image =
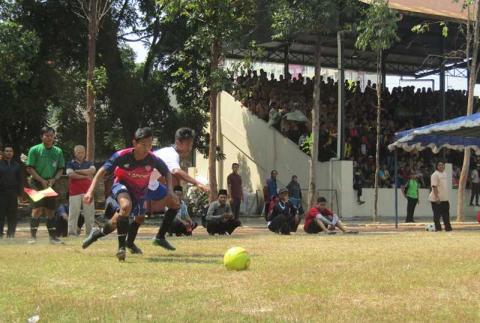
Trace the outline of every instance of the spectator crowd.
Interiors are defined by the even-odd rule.
[[[296,77],[280,75],[277,80],[272,73],[269,77],[265,71],[261,70],[243,73],[237,77],[231,91],[236,98],[255,115],[266,122],[303,148],[305,140],[311,132],[311,111],[313,96],[314,78],[304,77],[299,73]],[[380,186],[389,188],[394,184],[393,171],[394,163],[393,154],[388,151],[387,146],[392,142],[395,132],[440,121],[442,116],[440,103],[441,93],[425,87],[416,89],[412,86],[405,87],[385,88],[382,93],[382,115],[380,141]],[[357,168],[361,170],[364,187],[372,187],[374,182],[376,145],[376,107],[377,103],[376,84],[368,82],[363,90],[359,82],[345,81],[345,159],[353,160]],[[337,119],[337,84],[331,77],[321,80],[319,146],[318,161],[327,161],[336,155]],[[418,179],[421,187],[429,187],[430,174],[435,170],[435,157],[430,151],[415,154],[399,153],[399,174],[402,183],[407,182],[413,172]],[[465,109],[467,100],[466,91],[449,89],[446,93],[446,119],[461,115]],[[460,157],[458,153],[447,153],[446,160],[460,166]],[[458,168],[455,168],[454,181],[458,181]]]

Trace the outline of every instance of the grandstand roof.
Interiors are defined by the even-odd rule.
[[[395,141],[387,147],[391,150],[398,148],[408,151],[420,151],[429,148],[435,153],[439,152],[441,148],[445,148],[457,150],[472,149],[478,154],[480,154],[480,113],[476,113],[471,115],[459,117],[453,119],[442,121],[437,123],[399,132],[395,134]]]
[[[398,27],[398,34],[401,41],[395,44],[387,53],[385,64],[387,74],[421,77],[427,75],[437,73],[443,58],[449,70],[464,66],[461,56],[453,54],[464,46],[466,39],[458,27],[462,20],[466,20],[467,14],[460,3],[455,3],[451,0],[389,0],[389,6],[401,12],[402,18]],[[261,59],[265,61],[284,63],[285,59],[285,46],[290,43],[288,60],[290,64],[314,65],[314,49],[315,35],[299,32],[289,42],[285,41],[272,40],[268,37],[258,37],[257,44],[264,49],[264,55]],[[344,34],[344,65],[345,69],[376,72],[376,62],[375,53],[359,51],[355,47],[356,34]],[[323,67],[337,68],[337,37],[335,33],[324,37],[322,44]],[[410,31],[414,25],[431,21],[430,29],[427,33],[420,34]],[[244,49],[234,49],[229,52],[228,57],[233,58],[243,58],[249,54]],[[434,22],[447,21],[449,28],[448,37],[443,38],[439,24]],[[367,3],[370,0],[359,0]]]

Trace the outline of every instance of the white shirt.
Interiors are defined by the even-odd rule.
[[[166,165],[171,173],[176,169],[180,169],[180,156],[174,147],[166,147],[153,152],[156,156],[163,160]],[[150,177],[148,189],[152,190],[156,190],[159,185],[158,180],[162,175],[155,169],[154,169]]]
[[[471,174],[471,179],[472,183],[478,183],[476,184],[480,183],[480,178],[477,170],[475,169],[474,169]]]
[[[443,172],[435,171],[431,176],[431,186],[433,187],[437,187],[438,193],[438,200],[441,201],[449,201],[449,194],[447,186],[447,176],[445,171]],[[436,197],[435,197],[433,189],[432,190],[429,196],[429,201],[433,202],[437,201]]]

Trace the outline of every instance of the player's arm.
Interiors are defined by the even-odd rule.
[[[209,191],[209,187],[205,185],[198,181],[194,178],[189,175],[183,170],[179,168],[177,168],[172,170],[172,174],[174,175],[178,178],[189,183],[194,185],[201,189],[203,191]]]
[[[101,167],[94,177],[86,194],[84,195],[83,200],[85,203],[89,204],[91,203],[93,199],[93,195],[95,188],[97,184],[104,176],[107,172],[107,170],[105,167]]]

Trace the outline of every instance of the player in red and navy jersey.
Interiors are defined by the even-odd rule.
[[[105,209],[105,216],[110,219],[101,230],[93,230],[82,246],[84,249],[102,237],[116,230],[118,235],[119,247],[116,257],[121,261],[125,261],[127,246],[132,253],[142,254],[141,249],[136,246],[134,241],[145,214],[144,201],[151,173],[154,169],[158,170],[166,180],[167,192],[167,206],[178,209],[178,200],[173,191],[172,182],[172,177],[165,163],[151,152],[153,136],[150,128],[140,128],[135,133],[132,147],[117,152],[110,157],[100,169],[94,178],[84,198],[85,203],[91,203],[93,198],[93,192],[98,181],[102,179],[105,174],[114,172],[114,183],[112,187],[111,196],[107,198]],[[129,225],[129,215],[133,219]]]

